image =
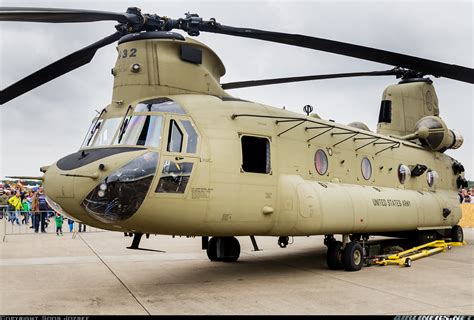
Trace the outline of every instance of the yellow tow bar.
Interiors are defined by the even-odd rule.
[[[451,249],[454,246],[459,246],[466,245],[466,242],[446,242],[443,240],[437,240],[432,242],[403,251],[396,254],[390,255],[386,257],[375,258],[371,263],[385,266],[388,265],[398,265],[403,266],[410,267],[413,260],[415,260],[435,254],[435,253],[444,252]]]

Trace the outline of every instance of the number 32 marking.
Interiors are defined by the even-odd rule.
[[[135,48],[131,48],[129,52],[127,49],[122,50],[124,51],[119,51],[118,58],[121,59],[125,58],[136,57],[137,49]]]

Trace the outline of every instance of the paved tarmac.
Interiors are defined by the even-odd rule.
[[[164,252],[128,250],[132,238],[113,232],[90,232],[58,236],[54,233],[6,235],[1,245],[0,276],[0,314],[73,315],[119,315],[123,314],[144,315],[176,315],[205,314],[209,315],[334,314],[474,314],[473,249],[474,229],[464,229],[468,245],[415,261],[411,268],[395,266],[368,266],[357,272],[333,271],[326,268],[323,237],[294,238],[294,243],[283,249],[278,247],[276,238],[256,237],[262,251],[254,252],[249,237],[238,237],[243,251],[237,263],[210,262],[201,247],[201,238],[158,236],[143,237],[140,247],[160,250]]]

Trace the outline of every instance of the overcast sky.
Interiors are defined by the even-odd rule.
[[[1,6],[23,6],[73,8],[123,12],[130,6],[140,7],[142,11],[176,18],[183,17],[185,12],[197,13],[206,19],[213,17],[223,24],[307,35],[357,44],[473,68],[473,1],[467,1],[293,1],[125,1],[50,1],[18,1],[0,0]],[[95,112],[110,103],[113,80],[110,70],[114,65],[116,57],[115,45],[110,45],[98,51],[92,62],[23,95],[0,107],[0,178],[9,175],[41,175],[38,167],[51,164],[60,158],[78,150]],[[254,40],[214,34],[203,34],[197,38],[213,49],[224,62],[227,72],[221,82],[228,82],[249,79],[360,71],[387,70],[390,66],[322,52]],[[304,105],[311,104],[321,117],[346,124],[355,120],[365,122],[372,130],[376,129],[381,96],[385,87],[398,81],[391,77],[375,77],[318,81],[233,90],[232,94],[244,99],[301,112]],[[0,22],[0,87],[3,88],[58,59],[114,32],[114,22],[103,22],[72,24],[56,24]],[[462,82],[441,78],[435,80],[441,115],[449,127],[461,133],[466,140],[460,149],[448,151],[448,154],[461,161],[467,170],[467,177],[473,180],[473,86]]]

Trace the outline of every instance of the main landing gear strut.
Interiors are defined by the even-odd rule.
[[[364,249],[356,237],[354,240],[350,241],[349,235],[343,235],[343,241],[336,241],[333,235],[327,235],[324,242],[328,249],[326,257],[328,268],[335,270],[340,269],[344,269],[347,271],[357,271],[361,269],[363,265],[364,259]]]
[[[127,249],[138,250],[150,251],[161,252],[165,252],[160,250],[150,249],[140,248],[139,246],[141,239],[144,234],[143,233],[139,233],[137,232],[133,233],[129,232],[131,233],[126,233],[126,235],[133,236],[132,244],[128,247],[126,247]],[[150,235],[149,234],[145,234],[147,239],[148,239]]]

